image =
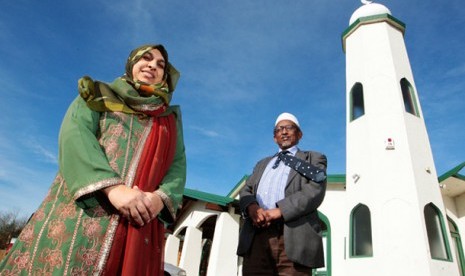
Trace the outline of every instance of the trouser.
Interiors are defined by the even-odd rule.
[[[283,222],[270,224],[270,227],[259,230],[255,235],[254,239],[248,254],[244,256],[243,265],[243,276],[260,276],[258,275],[269,276],[275,275],[284,276],[304,276],[311,275],[312,268],[295,263],[289,260],[285,252],[283,230]]]

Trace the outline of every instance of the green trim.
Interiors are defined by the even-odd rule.
[[[332,175],[328,175],[327,178],[327,182],[331,184],[334,183],[341,183],[345,184],[346,182],[346,175],[344,174],[334,174]]]
[[[350,218],[349,227],[350,227],[349,232],[349,238],[350,236],[349,243],[349,257],[352,258],[364,258],[373,257],[374,252],[373,237],[371,221],[371,212],[368,206],[364,204],[360,203],[359,202],[352,210],[350,214]],[[356,255],[354,251],[355,249],[355,239],[354,235],[355,235],[353,228],[354,228],[354,215],[357,210],[358,209],[362,207],[366,207],[368,212],[369,212],[370,225],[371,239],[371,245],[372,247],[371,254],[363,255]]]
[[[332,260],[331,255],[332,257],[331,244],[331,228],[329,220],[324,214],[317,210],[319,219],[326,225],[326,231],[322,231],[322,236],[326,238],[326,252],[325,267],[326,271],[318,271],[315,269],[312,270],[312,276],[331,276],[332,272]]]
[[[450,224],[452,224],[456,231],[452,231],[450,228],[450,233],[453,240],[455,240],[456,246],[458,252],[457,261],[461,269],[461,275],[464,276],[465,274],[465,260],[463,248],[460,235],[457,225],[450,217],[446,215],[448,220]]]
[[[404,35],[406,25],[401,21],[397,19],[391,15],[386,13],[386,14],[375,15],[371,16],[363,17],[359,18],[353,23],[343,32],[341,36],[343,51],[345,54],[345,44],[346,38],[352,34],[356,29],[362,25],[370,24],[375,23],[382,22],[386,22],[403,33],[402,34]]]
[[[432,256],[431,244],[430,246],[429,241],[430,238],[428,233],[428,229],[426,229],[426,230],[428,237],[428,243],[430,247],[430,250],[431,258],[435,260],[447,261],[452,262],[451,252],[450,245],[448,238],[448,235],[446,235],[446,227],[444,221],[444,217],[440,210],[436,205],[431,202],[430,203],[425,205],[424,210],[428,207],[426,206],[431,206],[436,213],[439,219],[442,238],[443,244],[445,248],[446,257],[445,259],[441,258],[436,258]],[[425,217],[425,227],[426,225],[426,215]]]
[[[211,203],[217,204],[222,206],[226,206],[232,203],[238,203],[236,202],[238,201],[233,198],[221,196],[196,190],[188,189],[190,188],[185,188],[184,192],[184,196],[199,200],[205,201]]]
[[[241,184],[249,177],[248,175],[244,175],[239,181],[227,195],[227,197],[232,197],[233,195],[238,193],[238,191],[237,190],[241,188]]]
[[[404,108],[405,112],[409,113],[417,117],[420,117],[420,115],[417,98],[416,93],[414,88],[410,82],[407,78],[403,77],[399,82],[400,84],[403,102],[404,104]],[[406,104],[411,104],[413,109],[411,113],[405,108]],[[404,85],[406,90],[407,88],[407,95],[404,94]],[[408,98],[406,100],[406,97],[410,97]],[[406,102],[406,101],[410,101],[411,102]]]
[[[365,115],[364,93],[363,84],[359,82],[355,82],[350,91],[350,117],[350,122],[351,122]],[[362,109],[362,114],[360,114],[356,117],[355,118],[354,109],[355,105],[354,102],[354,92],[360,92],[360,95],[355,95],[356,96],[361,97],[361,103],[359,103],[363,106],[357,106]]]
[[[465,162],[462,163],[449,171],[438,177],[438,181],[441,182],[445,180],[450,177],[454,177],[465,181],[465,176],[459,173],[465,166]]]
[[[352,87],[350,91],[349,102],[349,108],[350,112],[349,117],[349,122],[352,122],[354,119],[353,105],[354,105],[353,97],[354,87],[357,83],[360,83],[358,82],[356,83],[352,86]],[[362,93],[363,95],[363,92]]]

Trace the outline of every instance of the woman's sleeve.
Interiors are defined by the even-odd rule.
[[[92,208],[98,205],[100,200],[102,200],[102,193],[96,192],[103,188],[114,185],[123,183],[120,177],[111,167],[106,156],[97,139],[99,130],[99,125],[100,113],[93,111],[86,106],[85,102],[81,97],[77,97],[70,106],[66,114],[61,127],[59,137],[59,167],[68,189],[72,197],[76,200],[76,204],[82,208]]]
[[[156,191],[161,197],[165,206],[160,215],[160,219],[166,223],[172,223],[176,217],[176,211],[180,206],[182,201],[184,189],[186,181],[186,159],[184,142],[183,138],[183,134],[181,113],[179,107],[175,106],[173,108],[177,118],[176,122],[177,134],[176,150],[173,162],[161,183],[158,190]]]

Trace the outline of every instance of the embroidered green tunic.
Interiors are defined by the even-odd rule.
[[[0,275],[88,275],[100,273],[105,264],[108,253],[111,248],[113,235],[118,223],[118,215],[104,194],[100,190],[109,186],[122,184],[132,186],[137,165],[148,134],[151,128],[152,120],[144,115],[119,112],[97,112],[90,109],[82,98],[78,96],[71,105],[63,121],[59,139],[59,171],[45,199],[23,230],[10,253],[0,264]],[[186,159],[182,131],[181,114],[178,106],[170,106],[162,116],[175,112],[177,120],[177,134],[176,151],[173,163],[159,186],[157,193],[161,196],[165,206],[158,218],[167,224],[175,220],[175,213],[181,202],[186,178]]]

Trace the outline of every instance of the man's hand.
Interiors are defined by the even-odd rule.
[[[265,211],[265,214],[267,222],[271,223],[271,222],[282,218],[282,214],[279,208],[273,208],[275,209],[270,209]]]
[[[260,207],[255,203],[251,203],[247,208],[248,214],[249,216],[252,220],[254,226],[258,228],[268,227],[273,221],[277,220],[282,218],[282,214],[279,208],[277,208],[266,210]]]
[[[251,203],[247,208],[248,214],[251,219],[252,219],[253,225],[260,228],[261,227],[265,226],[266,224],[265,210],[260,207],[259,206],[259,205],[255,203]]]

